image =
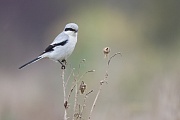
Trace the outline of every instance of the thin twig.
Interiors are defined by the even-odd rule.
[[[77,107],[78,93],[79,95],[78,88],[78,84],[81,79],[88,73],[90,72],[94,72],[96,70],[90,70],[86,72],[81,76],[80,77],[77,81],[77,79],[75,79],[75,86],[74,84],[75,88],[75,94],[74,107],[74,114],[75,114]],[[72,119],[74,120],[74,118]]]
[[[62,75],[61,75],[63,83],[63,87],[64,101],[64,105],[65,109],[64,116],[64,120],[65,120],[69,119],[67,117],[67,104],[68,104],[66,100],[66,93],[65,89],[66,91],[65,83],[64,74],[65,70],[63,68],[62,71]]]
[[[65,88],[66,87],[71,76],[75,69],[76,68],[72,68],[71,72],[65,84]]]
[[[85,94],[83,102],[83,104],[80,114],[81,118],[80,116],[80,120],[82,119],[82,115],[84,110],[86,106],[86,100],[89,94],[93,92],[93,90],[89,91],[89,92]]]
[[[78,75],[81,73],[79,72],[81,67],[81,64],[86,62],[86,59],[84,59],[79,63],[78,70]]]
[[[78,85],[77,80],[74,74],[73,74],[75,82],[75,86],[74,84],[75,88],[75,92],[74,103],[74,109],[73,116],[73,120],[75,119],[75,115],[77,106],[78,92],[78,87],[77,83]]]
[[[111,59],[115,57],[116,55],[120,54],[121,56],[121,53],[119,52],[117,53],[116,53],[112,56],[109,58],[107,64],[108,62],[106,70],[104,77],[104,78],[101,82],[100,80],[100,85],[97,93],[92,106],[90,112],[88,120],[92,119],[91,118],[92,113],[95,107],[97,100],[102,89],[104,83],[107,83],[108,73],[109,65],[111,61]]]
[[[71,89],[67,98],[67,100],[68,102],[70,98],[73,91],[75,87],[75,84]]]
[[[92,113],[95,107],[95,105],[99,96],[100,92],[101,92],[103,83],[100,82],[100,85],[97,93],[92,106],[91,109],[88,120],[92,119],[91,118]]]
[[[108,66],[110,63],[112,58],[119,54],[120,55],[122,56],[123,55],[119,52],[115,53],[113,56],[112,55],[108,61]]]
[[[73,86],[73,87],[77,86],[75,85],[78,84],[83,77],[88,73],[91,72],[95,72],[95,70],[91,70],[87,71],[82,75],[78,78],[80,79],[76,79],[77,81],[76,80]],[[74,73],[73,76],[75,76]]]
[[[90,71],[86,71],[83,75],[80,76],[82,77],[79,77],[78,82],[88,73],[91,72],[95,72],[95,70],[88,70]]]

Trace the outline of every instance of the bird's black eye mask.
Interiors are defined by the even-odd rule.
[[[65,28],[65,31],[74,31],[75,33],[79,31],[72,28]]]

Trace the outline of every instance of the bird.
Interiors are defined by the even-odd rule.
[[[58,62],[63,66],[60,68],[65,69],[66,61],[67,59],[72,53],[73,52],[77,42],[78,30],[78,25],[74,23],[67,23],[65,27],[63,31],[64,32],[61,32],[47,48],[36,58],[25,64],[19,67],[19,69],[21,69],[27,66],[40,60],[44,58],[48,58],[56,62]]]

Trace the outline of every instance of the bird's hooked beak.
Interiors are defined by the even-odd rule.
[[[79,31],[77,30],[73,31],[76,33]]]

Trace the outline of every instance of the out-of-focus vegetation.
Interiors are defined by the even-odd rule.
[[[0,5],[0,41],[1,39],[0,49],[0,120],[55,120],[63,118],[63,100],[62,83],[60,75],[60,65],[49,60],[43,60],[32,65],[22,70],[17,69],[20,65],[32,59],[41,53],[63,29],[65,24],[73,21],[79,25],[79,33],[77,46],[74,52],[68,61],[73,67],[78,68],[78,64],[82,59],[86,59],[86,63],[81,68],[80,72],[85,72],[86,70],[95,69],[95,73],[86,76],[84,81],[88,84],[88,88],[97,90],[99,80],[103,78],[105,66],[105,61],[103,57],[102,49],[108,45],[111,49],[112,53],[121,51],[123,57],[113,59],[109,72],[109,78],[108,85],[105,86],[97,102],[97,104],[92,116],[92,120],[107,120],[111,119],[118,120],[122,119],[131,120],[176,120],[180,119],[179,86],[180,57],[179,53],[180,49],[180,13],[179,0],[162,0],[158,1],[154,0],[148,1],[139,0],[135,1],[120,0],[102,1],[67,1],[53,0],[49,1],[39,0],[32,0],[28,1],[20,0],[1,0]],[[95,95],[92,94],[87,104],[92,104],[92,100]],[[65,72],[68,76],[69,69]],[[91,108],[86,107],[87,111]]]

